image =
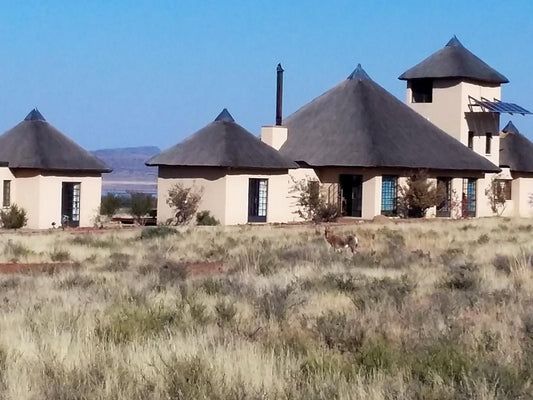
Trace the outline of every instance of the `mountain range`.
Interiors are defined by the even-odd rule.
[[[111,173],[103,174],[102,190],[104,194],[111,192],[115,193],[130,192],[139,192],[156,194],[157,190],[157,168],[153,167],[148,167],[144,164],[146,160],[161,151],[158,147],[152,146],[137,147],[102,149],[90,152],[102,160],[113,170]]]

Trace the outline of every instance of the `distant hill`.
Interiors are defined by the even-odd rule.
[[[147,167],[144,163],[152,156],[159,153],[160,149],[154,146],[143,146],[141,147],[117,148],[96,150],[91,153],[103,160],[109,167],[113,169],[113,173],[103,174],[103,192],[121,192],[126,191],[155,193],[157,181],[157,167]]]

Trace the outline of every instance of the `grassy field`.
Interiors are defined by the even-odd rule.
[[[0,275],[0,398],[17,399],[482,399],[533,398],[533,239],[533,220],[483,219],[469,221],[425,221],[394,224],[365,224],[332,228],[334,233],[355,233],[362,242],[359,255],[331,251],[323,237],[323,231],[312,226],[289,228],[270,227],[190,228],[175,232],[156,229],[76,234],[58,231],[29,235],[0,233],[1,262],[37,263],[73,261],[75,266],[40,272]],[[218,275],[186,276],[186,263],[224,261],[227,271]]]

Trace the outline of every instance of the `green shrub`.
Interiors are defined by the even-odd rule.
[[[474,358],[466,351],[457,345],[444,342],[445,343],[436,343],[432,345],[418,349],[412,356],[411,367],[412,373],[416,378],[425,383],[430,383],[434,381],[436,377],[441,379],[446,383],[459,384],[475,363]]]
[[[173,223],[176,225],[187,224],[194,216],[198,208],[202,195],[203,189],[196,190],[194,187],[186,187],[183,185],[178,183],[171,187],[168,192],[167,204],[173,209],[174,214],[174,218],[168,222]]]
[[[315,322],[313,331],[317,333],[328,349],[337,350],[342,353],[346,352],[357,353],[363,343],[365,337],[365,333],[360,324],[355,321],[348,321],[346,313],[328,313],[317,318]]]
[[[17,262],[20,258],[24,258],[34,253],[33,251],[22,244],[14,241],[10,239],[4,244],[4,254],[13,262]]]
[[[196,214],[196,221],[197,225],[204,226],[213,226],[220,225],[220,222],[215,217],[211,216],[209,211],[207,209]]]
[[[268,320],[275,320],[279,322],[284,321],[290,309],[291,309],[302,303],[297,301],[294,298],[294,294],[296,287],[294,284],[290,284],[283,288],[275,285],[271,289],[266,291],[256,299],[256,306],[259,312]]]
[[[130,254],[120,253],[112,253],[109,257],[109,259],[105,265],[103,269],[107,271],[114,272],[120,272],[125,270],[129,267],[131,258]]]
[[[445,197],[444,187],[439,187],[431,183],[428,179],[427,171],[420,170],[407,178],[406,186],[399,186],[399,204],[398,206],[400,214],[405,217],[414,218],[423,218],[427,209],[434,206],[440,205]]]
[[[174,235],[178,232],[174,228],[166,226],[159,226],[157,227],[147,227],[143,229],[141,233],[140,238],[144,240],[158,238],[164,238],[171,235]]]
[[[465,263],[452,266],[444,278],[443,278],[441,286],[450,289],[461,290],[465,291],[474,290],[479,287],[480,279],[477,267],[477,265],[470,263]]]
[[[61,249],[54,247],[52,251],[50,253],[50,257],[52,261],[57,262],[62,262],[67,261],[69,260],[71,256],[69,251]]]
[[[149,214],[152,209],[156,207],[156,199],[152,196],[148,194],[138,193],[132,193],[131,196],[131,207],[130,211],[133,216],[140,222],[142,222],[142,218]]]
[[[308,221],[321,222],[331,222],[336,220],[339,216],[339,205],[327,203],[320,193],[320,183],[318,180],[310,179],[304,179],[299,181],[294,181],[291,190],[294,194],[293,196],[296,200],[296,204],[298,208],[296,212],[300,218]]]
[[[65,278],[61,280],[56,284],[59,289],[72,289],[76,287],[83,289],[86,289],[93,285],[95,282],[91,277],[77,273],[74,273],[69,275]]]
[[[216,315],[219,325],[226,326],[232,323],[237,313],[237,310],[234,304],[227,301],[220,300],[215,306]]]
[[[26,225],[27,221],[26,211],[22,208],[17,206],[16,204],[12,204],[7,210],[0,210],[0,218],[3,228],[10,229],[17,229],[21,228]]]
[[[132,305],[124,304],[110,310],[102,320],[97,319],[97,323],[94,332],[96,337],[103,342],[109,342],[117,344],[130,342],[138,338],[143,338],[159,334],[164,331],[170,326],[181,321],[182,317],[178,310],[168,310],[160,306],[154,307],[150,307],[139,305]]]
[[[111,193],[110,193],[102,197],[101,202],[100,210],[100,214],[105,216],[112,217],[117,213],[122,204],[121,198]]]
[[[350,298],[354,304],[358,309],[363,310],[370,308],[381,301],[391,301],[399,311],[402,307],[406,297],[414,291],[416,287],[416,283],[412,282],[405,274],[399,279],[395,279],[387,277],[380,279],[373,279],[365,284],[361,285],[358,290],[354,291],[350,294]]]
[[[400,355],[397,349],[389,342],[383,339],[380,340],[365,342],[363,346],[359,349],[358,361],[361,367],[366,373],[371,374],[379,372],[388,372],[397,366],[400,360]]]

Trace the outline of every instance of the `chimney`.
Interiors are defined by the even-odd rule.
[[[282,107],[283,85],[283,73],[284,71],[280,63],[277,66],[277,79],[276,102],[276,126],[282,126]]]
[[[261,130],[261,141],[267,144],[277,150],[281,148],[288,138],[288,129],[282,125],[282,102],[283,80],[283,74],[284,70],[279,63],[277,69],[277,80],[276,103],[276,126],[263,126]]]

